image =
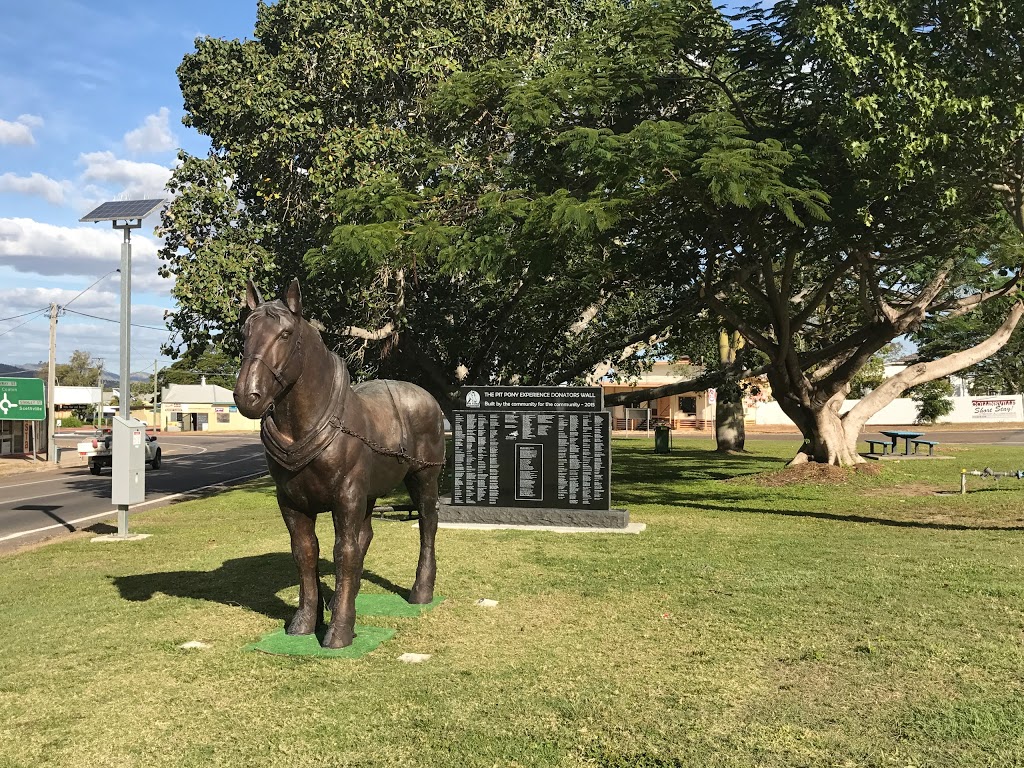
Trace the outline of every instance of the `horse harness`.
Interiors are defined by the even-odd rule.
[[[375,453],[408,462],[414,466],[413,473],[427,468],[443,466],[443,462],[428,461],[409,454],[405,447],[405,424],[388,382],[384,380],[400,425],[400,442],[397,450],[388,448],[346,426],[343,417],[350,389],[348,372],[341,360],[331,354],[335,370],[325,408],[316,422],[316,426],[300,439],[292,440],[283,435],[277,427],[269,410],[261,419],[261,437],[267,452],[277,463],[292,472],[297,472],[318,456],[332,443],[338,432],[357,438]],[[277,380],[282,381],[278,373],[271,368]],[[271,367],[256,356],[251,358]]]

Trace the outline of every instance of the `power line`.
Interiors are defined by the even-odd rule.
[[[0,318],[0,322],[4,322],[26,316],[32,314],[36,314],[42,312],[48,311],[48,307],[39,309],[32,311],[9,317],[5,318]]]
[[[5,331],[0,332],[0,336],[3,336],[19,328],[36,319],[41,316],[44,312],[49,311],[46,309],[36,311],[35,316],[31,317],[27,320]]]
[[[118,324],[119,321],[73,310],[64,309],[67,312],[97,320]],[[133,323],[130,323],[132,327],[147,329],[157,331],[163,331],[167,330],[166,327],[162,328]]]
[[[65,308],[76,300],[89,290],[112,274],[119,272],[121,271],[118,267],[99,278],[69,301],[62,306]]]

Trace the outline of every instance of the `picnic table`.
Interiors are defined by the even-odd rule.
[[[929,448],[929,456],[933,455],[934,447],[939,444],[937,441],[927,440],[921,440],[925,433],[917,431],[897,430],[881,431],[879,433],[892,439],[892,453],[896,453],[899,438],[905,440],[905,448],[903,455],[909,456],[911,453],[910,447],[913,442],[915,455],[920,445],[927,445]]]

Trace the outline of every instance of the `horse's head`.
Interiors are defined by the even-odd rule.
[[[244,344],[241,370],[233,392],[235,402],[240,412],[248,418],[260,418],[268,411],[278,397],[296,381],[302,370],[301,347],[305,322],[302,318],[302,304],[299,283],[297,278],[290,283],[283,300],[264,302],[251,280],[247,282],[245,302],[250,312],[243,325]]]

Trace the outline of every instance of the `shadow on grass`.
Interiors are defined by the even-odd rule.
[[[634,448],[616,448],[612,469],[612,486],[616,504],[670,504],[683,503],[689,497],[684,493],[676,493],[668,489],[674,484],[727,480],[735,477],[755,474],[779,468],[783,462],[778,457],[761,455],[756,453],[719,453],[713,450],[687,449],[674,449],[670,454],[655,454],[651,451]]]
[[[819,511],[745,507],[729,504],[721,504],[709,503],[705,498],[692,495],[680,495],[674,498],[675,503],[683,503],[702,510],[764,515],[774,515],[786,517],[801,517],[831,521],[888,526],[892,527],[958,531],[1024,531],[1024,526],[973,525],[954,523],[943,523],[909,520],[903,520],[859,514],[847,514]]]
[[[634,448],[616,448],[613,461],[613,471],[634,478],[649,478],[652,483],[682,479],[693,481],[720,480],[742,475],[751,474],[779,467],[781,462],[777,457],[752,453],[722,453],[712,450],[688,449],[673,449],[669,454],[659,454]]]
[[[123,599],[134,602],[146,602],[158,593],[174,597],[209,601],[231,606],[241,606],[273,619],[288,621],[298,607],[282,600],[277,593],[298,583],[296,567],[291,554],[282,552],[232,559],[211,571],[173,571],[109,577]],[[407,600],[410,591],[371,571],[364,570],[363,579]],[[330,560],[320,559],[318,573],[333,577],[334,567]],[[333,598],[333,590],[321,582],[321,599],[326,605]]]

